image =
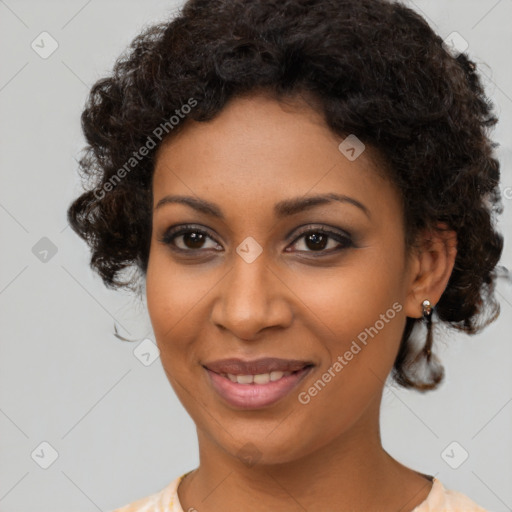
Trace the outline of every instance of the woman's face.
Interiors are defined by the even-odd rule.
[[[214,120],[206,123],[191,122],[183,131],[160,148],[156,161],[153,186],[154,202],[152,237],[146,283],[148,307],[164,369],[175,391],[197,426],[202,447],[237,456],[259,457],[261,464],[291,461],[340,440],[376,433],[382,386],[393,365],[408,311],[420,308],[410,303],[411,273],[406,258],[401,204],[397,190],[377,173],[377,160],[368,147],[355,160],[360,147],[351,152],[348,140],[343,153],[338,147],[343,139],[331,133],[320,116],[303,104],[284,109],[278,102],[262,94],[233,100]],[[335,195],[341,199],[304,202],[310,197]]]

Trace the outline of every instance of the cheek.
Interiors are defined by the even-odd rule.
[[[402,304],[406,295],[406,290],[404,286],[404,261],[393,254],[393,249],[380,246],[366,247],[353,252],[342,266],[335,268],[328,272],[322,271],[298,280],[298,291],[312,311],[318,313],[318,319],[332,334],[339,333],[354,336],[376,322],[397,302]],[[388,313],[392,320],[396,315],[396,308]]]
[[[371,272],[368,267],[364,274],[339,274],[337,279],[331,279],[328,286],[322,286],[322,292],[309,295],[308,306],[318,314],[315,323],[321,329],[310,328],[322,344],[327,357],[323,358],[322,367],[298,391],[297,399],[301,416],[300,427],[300,437],[306,442],[321,444],[317,439],[318,428],[324,433],[325,440],[351,428],[372,404],[379,400],[383,386],[395,360],[405,322],[405,317],[400,290],[396,283],[396,275],[387,277],[376,268]]]
[[[205,310],[208,295],[214,287],[217,281],[212,278],[214,273],[206,269],[202,271],[197,267],[184,267],[173,262],[165,249],[158,248],[151,249],[146,276],[146,293],[148,310],[157,344],[159,348],[163,366],[166,371],[174,375],[185,374],[187,369],[197,363],[194,340],[198,339],[208,314]]]
[[[202,279],[198,278],[191,283],[191,272],[185,272],[172,262],[166,250],[158,247],[151,247],[146,276],[146,293],[148,309],[156,336],[167,332],[171,334],[181,321],[186,320],[188,315],[193,314],[191,309],[208,290],[208,288]]]
[[[377,392],[391,369],[398,350],[406,319],[404,305],[406,290],[403,285],[404,261],[399,257],[400,251],[394,252],[392,248],[379,247],[362,249],[348,265],[317,281],[315,287],[312,279],[298,281],[302,289],[297,292],[305,297],[308,309],[314,312],[310,317],[311,323],[309,327],[323,344],[328,354],[328,358],[323,369],[327,370],[341,356],[343,369],[335,373],[335,381],[345,381],[339,386],[331,386],[333,393],[335,388],[341,393],[353,393],[355,389],[365,385]]]
[[[176,271],[175,266],[171,265],[161,250],[151,248],[146,277],[146,293],[148,310],[158,346],[163,356],[177,344],[164,343],[164,340],[178,339],[175,334],[181,323],[186,322],[189,299],[187,295],[191,287],[180,281],[182,274]]]

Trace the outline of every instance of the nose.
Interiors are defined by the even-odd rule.
[[[293,294],[276,269],[271,267],[263,252],[257,259],[249,263],[236,253],[232,267],[216,288],[217,295],[214,301],[211,314],[211,320],[218,327],[229,331],[238,338],[247,341],[257,339],[263,330],[285,328],[291,324],[293,317],[292,299]]]

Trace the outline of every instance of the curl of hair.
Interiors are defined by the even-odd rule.
[[[177,126],[167,125],[167,138],[182,130],[188,119],[205,122],[215,117],[232,98],[258,90],[270,91],[277,100],[300,94],[310,97],[332,131],[342,136],[353,134],[378,150],[388,164],[387,175],[401,191],[405,215],[404,222],[407,247],[412,247],[417,236],[423,229],[437,229],[441,222],[457,234],[458,252],[449,283],[435,309],[438,320],[458,330],[474,334],[499,314],[499,306],[494,297],[496,269],[503,247],[502,237],[494,228],[494,216],[502,211],[499,188],[500,165],[492,153],[496,145],[488,138],[488,130],[497,122],[490,100],[486,97],[475,64],[463,52],[455,58],[443,48],[442,41],[421,16],[401,4],[384,0],[189,0],[174,19],[145,28],[115,64],[111,75],[94,83],[80,120],[87,144],[80,162],[81,173],[89,188],[69,206],[68,219],[73,229],[88,243],[92,251],[91,265],[109,287],[132,286],[134,281],[121,280],[122,270],[134,265],[144,275],[147,268],[151,227],[152,177],[155,153],[162,142],[153,132],[193,97],[198,103]],[[420,319],[408,318],[392,373],[398,384],[420,390],[434,389],[443,377],[438,365],[432,364],[430,373],[418,381],[417,362],[411,356],[411,336]],[[142,158],[139,151],[151,138],[155,146]],[[113,181],[124,166],[123,179]]]

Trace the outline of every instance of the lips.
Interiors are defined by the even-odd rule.
[[[295,372],[312,365],[312,363],[308,361],[280,359],[278,358],[265,358],[249,361],[245,361],[235,358],[231,358],[205,363],[204,367],[218,374],[245,375],[256,375],[265,374],[278,371],[283,372]]]

